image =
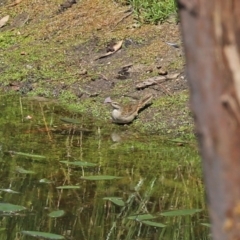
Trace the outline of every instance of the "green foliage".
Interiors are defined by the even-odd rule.
[[[53,218],[62,217],[65,213],[65,211],[63,210],[58,210],[56,211],[52,211],[52,212],[48,214],[48,216]]]
[[[51,233],[46,232],[30,231],[22,231],[22,234],[27,235],[38,238],[41,237],[47,239],[66,239],[63,236]]]
[[[17,205],[15,205],[8,203],[0,203],[0,211],[5,212],[9,212],[11,213],[21,211],[26,209],[25,207]]]
[[[27,95],[32,96],[30,95],[34,96],[36,95],[46,97],[50,97],[48,98],[52,97],[52,95],[51,91],[43,87],[40,87],[40,86],[33,92],[31,92]]]
[[[110,180],[117,179],[121,178],[121,177],[106,175],[97,175],[93,176],[85,176],[81,177],[82,179],[89,180],[97,181],[106,180]]]
[[[6,31],[0,34],[0,51],[1,49],[0,57],[2,60],[0,82],[8,85],[12,81],[17,81],[22,82],[27,81],[33,83],[39,82],[41,80],[47,80],[51,79],[53,84],[55,83],[54,80],[67,79],[69,84],[73,78],[71,70],[66,71],[65,61],[65,57],[59,46],[56,48],[54,43],[43,44],[33,40],[31,35],[30,37],[29,35],[25,36],[17,33],[15,31],[11,32]]]
[[[15,34],[12,32],[7,32],[9,31],[1,33],[0,38],[0,49],[2,50],[7,48],[13,45],[14,43],[15,45],[18,38],[19,40],[19,37]]]
[[[107,122],[97,125],[86,115],[79,115],[71,113],[50,102],[38,102],[17,96],[1,96],[2,108],[0,121],[2,128],[0,135],[1,142],[4,142],[3,151],[0,151],[0,165],[2,176],[2,188],[0,192],[1,202],[15,204],[8,209],[9,205],[0,205],[3,210],[12,211],[17,204],[17,211],[25,210],[24,205],[28,210],[34,209],[35,213],[34,218],[29,214],[20,218],[4,218],[2,225],[7,230],[0,232],[0,239],[6,239],[7,234],[12,234],[9,239],[13,239],[22,229],[44,231],[44,233],[33,232],[31,236],[46,237],[45,232],[52,232],[57,234],[64,235],[63,225],[76,227],[71,236],[74,239],[115,239],[119,236],[123,239],[152,239],[156,233],[156,239],[207,239],[209,232],[206,210],[200,163],[197,150],[189,144],[177,146],[178,139],[162,141],[160,135],[150,135],[146,136],[125,126],[116,126]],[[164,102],[159,101],[157,105],[167,108],[183,97],[178,96],[175,100],[170,98]],[[51,213],[50,217],[61,216],[64,210],[67,215],[60,220],[50,218],[46,209],[60,210]],[[61,116],[66,116],[65,120],[78,119],[82,125],[60,121]],[[118,134],[122,140],[117,143],[111,141],[110,133]],[[25,119],[27,115],[33,116],[31,120]],[[9,223],[13,225],[13,229],[8,230]],[[45,161],[30,161],[42,158]],[[85,133],[84,128],[93,130]],[[49,228],[54,221],[54,228]],[[76,215],[79,221],[76,224]],[[45,223],[39,227],[40,222]]]
[[[72,101],[76,101],[77,99],[76,95],[72,93],[69,91],[63,91],[60,96],[60,101],[64,102],[68,103],[66,102]]]
[[[124,201],[120,198],[116,197],[105,197],[102,199],[107,200],[108,200],[117,205],[121,207],[124,207],[125,205]]]
[[[133,6],[134,12],[137,16],[137,17],[140,22],[155,23],[162,22],[168,18],[171,14],[176,13],[176,5],[175,0],[130,0],[130,4]]]
[[[160,215],[163,216],[168,216],[172,217],[179,216],[192,215],[198,212],[200,212],[203,210],[201,209],[182,209],[180,210],[175,210],[174,212],[174,210],[161,213]]]
[[[74,186],[70,185],[72,186],[67,185],[65,186],[59,186],[55,188],[60,189],[78,189],[81,187],[79,186]]]
[[[72,162],[68,161],[60,161],[61,163],[65,163],[65,164],[77,166],[82,167],[94,167],[98,165],[93,163],[88,162],[76,161]]]
[[[30,154],[29,153],[17,152],[12,151],[9,153],[16,155],[23,156],[27,158],[39,160],[46,159],[46,157],[42,155]]]

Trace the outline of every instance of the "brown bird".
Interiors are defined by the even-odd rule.
[[[113,122],[123,124],[131,123],[138,115],[139,110],[150,104],[151,104],[152,94],[148,94],[135,103],[122,106],[119,103],[115,102],[109,101],[113,108],[114,108],[112,112],[112,118]]]

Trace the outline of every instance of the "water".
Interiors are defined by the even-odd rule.
[[[24,206],[25,210],[17,212],[1,212],[0,239],[33,239],[33,236],[23,235],[21,231],[37,231],[57,234],[63,236],[67,239],[190,239],[209,239],[209,227],[201,225],[208,222],[205,204],[200,162],[195,144],[185,144],[181,146],[172,141],[167,140],[157,135],[144,136],[137,132],[132,132],[131,127],[117,126],[106,124],[95,126],[93,120],[86,117],[66,112],[62,107],[50,102],[34,101],[16,96],[2,96],[1,100],[0,163],[1,177],[0,188],[6,190],[0,192],[1,202]],[[82,177],[90,176],[121,177],[111,180],[86,180]],[[67,164],[65,162],[85,162],[97,164],[96,166],[84,167]],[[51,217],[47,214],[58,210],[64,210],[64,215],[60,217]],[[175,212],[174,216],[163,216],[164,213],[171,210],[183,210],[183,212]],[[149,226],[152,222],[165,225],[167,227],[157,227]],[[71,124],[67,118],[75,119],[80,124]],[[7,188],[19,193],[6,192]],[[141,220],[145,216],[150,223]],[[103,198],[116,197],[109,200]]]

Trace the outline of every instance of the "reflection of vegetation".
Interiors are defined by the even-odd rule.
[[[206,223],[204,193],[201,177],[201,169],[196,149],[187,142],[180,146],[174,141],[162,141],[159,136],[147,136],[137,133],[131,133],[129,129],[121,127],[115,129],[115,134],[119,134],[122,140],[113,146],[110,137],[112,125],[106,125],[92,126],[88,118],[82,116],[77,118],[81,123],[77,124],[62,122],[59,117],[74,117],[60,108],[49,103],[28,102],[24,99],[17,101],[8,96],[0,98],[4,107],[1,112],[4,117],[0,118],[2,128],[0,140],[3,144],[0,163],[2,188],[20,192],[17,196],[9,191],[1,191],[2,202],[23,206],[33,213],[22,215],[17,218],[3,217],[2,226],[7,229],[0,233],[0,239],[13,239],[17,232],[24,230],[50,232],[71,237],[77,239],[134,239],[138,237],[144,239],[153,239],[155,235],[159,239],[207,239],[209,229],[199,223]],[[66,215],[53,220],[48,215],[51,211],[64,210]],[[184,210],[179,217],[179,211],[173,216],[166,216],[165,212],[171,210]],[[35,172],[37,174],[29,174],[22,172],[16,172],[16,166]],[[106,180],[109,176],[122,177],[114,180]],[[32,120],[24,120],[27,114],[32,115]],[[11,156],[9,150],[14,150],[17,154]],[[44,156],[47,160],[39,161],[39,156]],[[192,214],[198,209],[203,209],[203,212]],[[80,131],[87,128],[93,131],[89,132]],[[94,176],[105,176],[103,181],[100,177],[98,179]],[[182,216],[187,213],[191,215]]]
[[[209,234],[207,229],[202,228],[202,233],[199,237],[196,230],[199,226],[199,224],[195,224],[191,219],[193,215],[202,211],[201,209],[186,209],[173,211],[163,212],[164,213],[159,212],[154,214],[155,210],[152,209],[155,207],[151,200],[152,192],[155,186],[157,178],[155,178],[150,184],[149,188],[141,195],[140,190],[144,183],[142,178],[134,188],[135,191],[129,195],[126,201],[124,206],[122,206],[120,213],[117,215],[115,220],[112,224],[108,237],[110,237],[110,235],[121,236],[121,239],[133,239],[137,236],[145,237],[153,235],[153,227],[155,227],[155,232],[154,234],[156,239],[194,239],[192,238],[202,239]],[[119,206],[118,202],[114,202],[117,198],[109,198],[108,200]],[[199,216],[196,216],[196,219],[199,219]],[[163,216],[167,217],[167,219],[163,217]],[[113,239],[117,239],[114,236]]]

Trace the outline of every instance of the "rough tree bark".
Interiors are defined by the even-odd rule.
[[[195,117],[196,126],[203,163],[204,180],[206,185],[207,199],[212,226],[213,237],[217,240],[234,239],[240,239],[240,53],[240,0],[178,0],[178,5],[180,14],[187,66],[187,76],[189,81],[191,93],[191,101],[192,107]]]

